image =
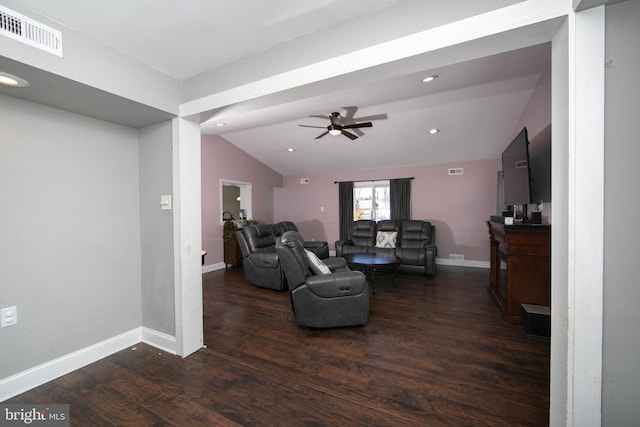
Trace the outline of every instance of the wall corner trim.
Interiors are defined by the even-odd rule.
[[[171,354],[176,354],[175,347],[175,338],[147,328],[139,327],[70,353],[0,380],[0,403],[10,398],[106,357],[124,349],[142,342],[149,344]]]

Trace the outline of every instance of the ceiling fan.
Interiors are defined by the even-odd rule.
[[[356,129],[369,127],[373,126],[371,121],[366,122],[347,124],[343,125],[340,120],[341,116],[339,112],[333,112],[329,117],[325,116],[310,116],[312,117],[329,118],[331,124],[325,127],[327,130],[314,139],[318,139],[323,137],[328,134],[335,136],[342,134],[352,140],[357,139],[359,136],[346,130],[349,129]],[[298,125],[302,127],[321,128],[325,128],[321,126]],[[355,131],[361,134],[362,136],[362,132]]]

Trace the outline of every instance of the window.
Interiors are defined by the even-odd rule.
[[[354,220],[369,219],[376,221],[390,219],[390,181],[355,182],[353,190],[354,200]]]

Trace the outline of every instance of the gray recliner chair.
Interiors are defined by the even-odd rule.
[[[282,270],[278,254],[275,247],[275,238],[272,233],[271,225],[261,224],[246,225],[243,229],[237,231],[236,235],[243,258],[243,267],[245,278],[248,282],[256,286],[281,291],[287,288],[286,280]]]
[[[314,328],[328,328],[365,325],[368,321],[369,309],[369,288],[365,276],[362,272],[349,270],[343,258],[332,258],[320,261],[331,271],[327,274],[314,274],[304,247],[302,238],[298,232],[292,231],[286,231],[276,243],[276,247],[284,273],[288,282],[292,307],[298,325]]]

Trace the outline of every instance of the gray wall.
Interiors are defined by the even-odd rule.
[[[0,307],[18,306],[18,325],[0,329],[0,379],[138,327],[141,323],[140,262],[140,225],[138,171],[138,131],[13,98],[0,96],[0,126],[2,133],[0,146]]]
[[[637,187],[638,181],[638,171],[637,162],[640,157],[640,140],[637,126],[640,112],[640,85],[637,74],[640,69],[640,51],[637,46],[640,36],[640,2],[636,1],[609,6],[606,10],[606,58],[613,61],[606,69],[605,156],[605,225],[604,270],[604,322],[603,369],[602,426],[622,426],[637,425],[640,418],[640,334],[636,331],[640,321],[640,288],[638,282],[640,275],[640,265],[637,261],[640,245],[636,215],[640,210],[640,192]]]
[[[160,195],[172,195],[172,129],[171,122],[167,122],[140,130],[139,156],[140,178],[140,215],[142,259],[141,267],[142,271],[141,281],[142,291],[142,326],[175,337],[175,301],[174,278],[173,227],[173,210],[160,210]]]

